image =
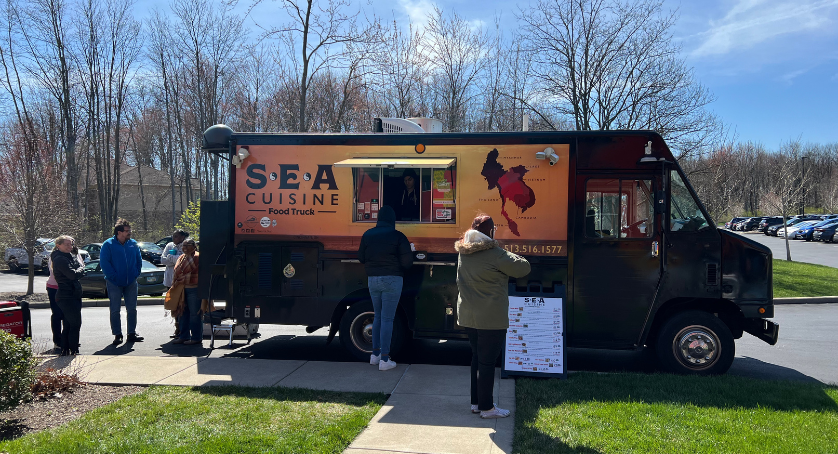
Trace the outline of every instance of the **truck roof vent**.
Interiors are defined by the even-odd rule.
[[[719,281],[718,274],[718,264],[714,263],[706,263],[706,282],[708,286],[714,286],[718,285]]]
[[[258,287],[261,289],[272,289],[272,253],[258,253]]]
[[[305,255],[302,253],[291,253],[290,256],[290,261],[293,262],[303,262],[305,259]]]
[[[397,118],[374,118],[374,132],[379,133],[422,133],[426,131],[416,123],[409,120]]]

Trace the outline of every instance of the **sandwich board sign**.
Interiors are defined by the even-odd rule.
[[[518,293],[509,295],[509,326],[506,337],[502,373],[503,377],[515,375],[526,376],[566,378],[566,363],[564,307],[564,287],[556,287],[560,292],[548,293]]]

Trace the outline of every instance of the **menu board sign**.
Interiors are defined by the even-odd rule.
[[[506,375],[561,376],[566,374],[565,363],[563,298],[549,298],[537,296],[509,296],[509,326],[507,333],[503,368],[502,373]]]

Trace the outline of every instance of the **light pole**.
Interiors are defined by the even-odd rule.
[[[802,171],[801,182],[802,196],[799,214],[804,216],[806,195],[805,178],[805,160],[809,156],[801,156],[801,163]]]

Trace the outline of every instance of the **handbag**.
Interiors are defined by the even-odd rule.
[[[184,286],[181,282],[173,285],[168,291],[165,298],[164,303],[164,309],[166,310],[173,311],[177,310],[180,305],[184,300]]]

